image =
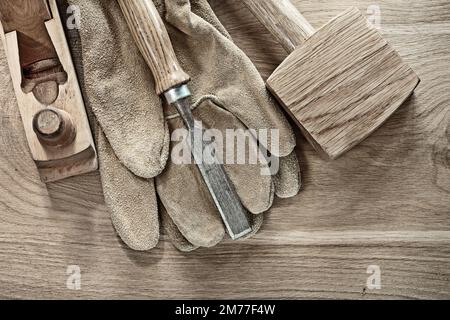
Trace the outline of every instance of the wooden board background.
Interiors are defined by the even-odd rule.
[[[178,252],[165,240],[151,253],[137,253],[127,249],[115,235],[105,208],[98,174],[74,178],[47,186],[41,183],[27,148],[18,109],[0,107],[0,298],[339,298],[362,299],[387,298],[450,298],[450,3],[446,0],[392,0],[380,1],[296,0],[296,4],[315,27],[319,27],[352,4],[364,11],[372,4],[379,5],[385,35],[422,78],[422,82],[415,95],[379,130],[361,145],[335,162],[323,162],[299,134],[299,155],[303,171],[304,189],[295,199],[277,201],[262,231],[254,239],[238,243],[227,242],[213,249],[203,249],[187,255]],[[237,43],[252,59],[266,78],[285,57],[284,51],[242,5],[239,0],[213,0],[212,4]],[[369,265],[380,265],[382,289],[364,291],[368,275],[366,270]],[[78,265],[81,270],[81,290],[69,290],[66,285],[68,265]],[[0,59],[5,59],[3,49],[0,49]]]

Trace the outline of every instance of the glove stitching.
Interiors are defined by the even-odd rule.
[[[222,109],[226,109],[224,108],[224,104],[220,101],[220,99],[214,95],[205,95],[201,97],[195,102],[195,103],[191,105],[191,110],[193,111],[197,108],[204,102],[208,100],[212,102]],[[180,117],[180,116],[177,112],[176,114],[170,115],[165,117],[166,120],[172,120]]]

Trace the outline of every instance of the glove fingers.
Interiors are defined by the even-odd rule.
[[[164,172],[156,178],[157,191],[161,201],[168,214],[182,235],[192,244],[199,247],[211,247],[216,245],[223,239],[225,232],[220,216],[210,195],[195,165],[185,165],[173,164],[170,160]]]
[[[201,119],[206,130],[210,128],[214,129],[212,135],[221,133],[221,137],[213,136],[216,143],[222,139],[222,148],[217,144],[217,148],[222,150],[221,155],[219,154],[223,161],[225,169],[234,185],[239,196],[245,208],[254,214],[259,214],[266,211],[272,206],[274,195],[274,186],[262,153],[258,146],[258,142],[252,132],[247,129],[242,122],[224,108],[222,101],[214,97],[207,99],[201,99],[202,103],[193,111],[197,119]],[[232,156],[230,160],[230,153]]]
[[[188,241],[180,232],[177,227],[168,214],[163,205],[160,206],[161,222],[163,227],[169,238],[169,239],[175,248],[182,252],[191,252],[199,248],[195,246]]]
[[[289,155],[285,157],[279,159],[279,169],[278,173],[274,176],[275,190],[276,195],[280,198],[288,198],[293,197],[299,193],[301,186],[301,175],[299,163],[296,155],[295,151]]]
[[[225,165],[225,169],[234,185],[244,207],[253,214],[260,214],[269,210],[273,203],[274,197],[274,185],[271,176],[265,176],[260,174],[262,169],[260,165]]]
[[[243,238],[244,239],[249,239],[256,235],[258,233],[262,226],[264,221],[264,214],[259,214],[257,215],[252,215],[249,218],[251,222],[252,229],[251,233],[250,233]]]
[[[216,245],[224,236],[224,228],[218,211],[196,165],[192,164],[180,164],[180,159],[175,158],[181,154],[187,156],[187,163],[191,162],[190,150],[185,139],[182,143],[173,143],[171,152],[173,160],[168,163],[165,171],[156,179],[157,185],[157,190],[161,200],[169,215],[184,237],[195,246],[208,247]],[[226,164],[225,168],[244,206],[252,213],[258,214],[267,211],[273,203],[274,189],[271,176],[262,175],[262,170],[266,166],[259,163],[251,164]],[[196,119],[200,120],[204,129],[214,128],[216,146],[219,141],[225,141],[227,129],[233,134],[239,134],[246,141],[255,140],[252,135],[246,136],[245,128],[242,123],[227,111],[221,108],[212,96],[211,98],[200,100],[193,112]],[[173,117],[173,111],[170,107],[166,114],[171,114],[169,124],[171,131],[177,133],[179,128],[183,128],[182,120],[178,117]],[[222,150],[223,160],[229,163],[226,158],[229,151],[217,146],[217,150]],[[231,150],[233,162],[241,158],[236,155],[237,148],[233,147]],[[244,162],[249,158],[249,149],[244,146]],[[222,147],[227,147],[225,142]],[[187,133],[184,129],[185,137]]]
[[[204,247],[211,247],[220,242],[224,236],[225,232],[222,220],[207,187],[204,182],[197,166],[191,162],[190,150],[187,139],[177,143],[176,135],[183,131],[185,139],[187,135],[181,118],[175,116],[172,108],[168,107],[166,114],[170,115],[169,126],[173,135],[171,151],[172,157],[163,173],[156,178],[157,191],[162,203],[171,219],[185,238],[195,246]],[[245,142],[252,140],[256,146],[256,141],[253,136],[246,131],[242,123],[231,114],[219,106],[220,102],[210,96],[206,99],[201,99],[193,111],[194,117],[201,122],[203,129],[214,128],[207,131],[214,134],[211,138],[215,138],[216,144],[222,140],[222,147],[217,146],[217,150],[222,150],[223,161],[227,163],[224,167],[234,185],[243,204],[251,213],[258,214],[266,211],[271,207],[274,196],[274,187],[271,176],[263,175],[262,172],[266,165],[258,162],[254,164],[230,164],[226,158],[230,148],[225,141],[227,132],[231,132],[233,140],[237,145],[231,149],[232,161],[238,161],[243,155],[236,155],[238,144],[233,135],[238,135],[237,139]],[[250,149],[244,143],[244,162],[249,160]],[[178,158],[182,155],[186,156],[184,163]]]
[[[99,130],[97,142],[101,177],[106,204],[110,210],[112,222],[117,232],[123,241],[132,249],[142,251],[149,250],[155,247],[159,240],[159,229],[158,208],[155,189],[153,180],[143,179],[135,176],[125,167],[121,164],[103,133]]]
[[[173,246],[179,250],[179,251],[188,253],[197,250],[199,247],[191,244],[180,232],[175,224],[172,220],[163,206],[160,206],[161,222],[164,229],[167,235]],[[252,232],[242,239],[249,239],[258,233],[262,226],[264,221],[264,214],[254,215],[248,213],[248,217],[251,222]]]
[[[135,175],[146,178],[151,178],[159,174],[163,169],[168,158],[169,142],[169,134],[164,119],[160,98],[156,95],[152,75],[142,57],[134,42],[131,34],[116,1],[70,0],[68,3],[77,5],[83,14],[79,32],[78,46],[82,52],[82,56],[77,58],[77,64],[83,65],[84,71],[78,76],[83,78],[86,103],[93,111],[115,153],[122,163],[132,171]]]

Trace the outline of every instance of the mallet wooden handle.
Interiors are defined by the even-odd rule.
[[[293,52],[296,48],[302,44],[315,33],[315,30],[293,4],[288,0],[242,0],[243,2],[263,25],[269,30],[285,49],[289,53]]]
[[[190,77],[182,69],[177,59],[168,34],[163,22],[156,8],[151,0],[117,0],[120,6],[132,34],[143,56],[150,68],[155,78],[156,92],[160,95],[172,88],[179,86],[189,81]]]

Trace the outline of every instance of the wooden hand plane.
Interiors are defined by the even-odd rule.
[[[97,155],[82,96],[55,0],[0,0],[0,34],[3,41],[15,92],[26,135],[32,156],[39,171],[42,181],[51,182],[97,170]]]

